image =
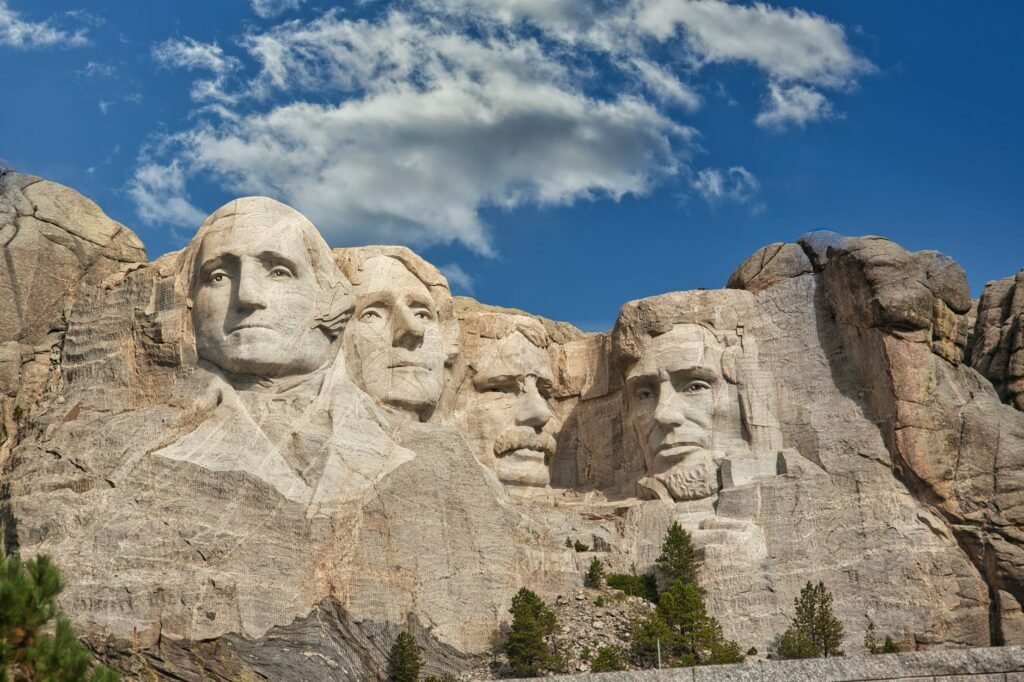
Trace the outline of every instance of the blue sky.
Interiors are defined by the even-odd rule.
[[[204,216],[237,194],[269,194],[307,213],[333,245],[405,242],[448,272],[457,292],[599,330],[610,327],[622,302],[671,290],[720,287],[740,261],[765,243],[787,241],[815,228],[888,236],[911,249],[933,248],[953,256],[966,270],[975,296],[989,279],[1011,276],[1022,267],[1024,60],[1018,42],[1024,4],[1012,2],[819,2],[760,4],[703,0],[381,0],[333,4],[309,0],[186,2],[0,0],[0,156],[16,168],[76,187],[141,236],[152,258],[185,245]]]

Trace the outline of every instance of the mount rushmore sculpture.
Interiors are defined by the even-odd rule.
[[[492,634],[507,624],[510,599],[524,585],[549,598],[576,589],[594,555],[619,572],[651,570],[665,530],[675,520],[691,531],[703,562],[701,584],[728,637],[766,649],[805,581],[825,580],[852,643],[868,621],[919,649],[1024,642],[1024,414],[1018,411],[1022,346],[1019,278],[991,284],[975,305],[960,267],[936,252],[909,253],[883,238],[814,233],[795,244],[768,245],[741,265],[723,290],[676,292],[625,303],[613,330],[601,334],[453,295],[440,271],[406,248],[380,245],[332,250],[300,212],[265,197],[238,198],[211,214],[185,249],[148,263],[139,239],[80,194],[45,180],[10,172],[0,178],[0,451],[5,552],[50,553],[68,579],[62,604],[91,646],[124,670],[233,679],[250,671],[275,679],[346,679],[377,676],[396,632],[409,628],[424,648],[429,671],[462,671],[488,650]],[[588,537],[594,550],[578,554],[561,541]]]

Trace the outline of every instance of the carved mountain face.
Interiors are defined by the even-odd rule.
[[[374,256],[363,264],[363,279],[358,288],[355,309],[345,336],[346,351],[353,380],[370,395],[386,405],[421,416],[433,409],[440,397],[444,382],[445,350],[436,306],[426,286],[399,261],[385,256]]]
[[[237,221],[223,229],[214,229],[205,236],[199,249],[193,291],[193,320],[199,357],[233,374],[278,377],[309,373],[326,364],[331,359],[331,342],[314,322],[320,289],[298,228],[288,223],[278,224],[277,229],[269,229],[264,225]]]

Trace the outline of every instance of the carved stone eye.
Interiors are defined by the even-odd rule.
[[[647,388],[639,388],[636,392],[637,399],[642,400],[648,400],[654,397],[654,393],[651,389]]]
[[[270,276],[273,278],[289,278],[293,277],[292,272],[287,268],[283,266],[275,266],[270,272]]]
[[[710,390],[711,386],[707,382],[701,381],[695,381],[690,383],[684,387],[683,391],[687,393],[696,393],[701,392],[706,390]]]
[[[375,310],[371,309],[362,312],[359,317],[360,321],[371,321],[377,319],[383,319],[381,313]]]

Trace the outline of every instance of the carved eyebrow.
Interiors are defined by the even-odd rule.
[[[670,369],[669,374],[674,378],[680,377],[695,380],[701,380],[710,383],[714,383],[719,379],[719,375],[712,369],[707,367],[687,367],[678,369]]]
[[[488,388],[493,387],[518,385],[522,377],[505,374],[507,375],[479,376],[475,377],[474,382],[477,388]]]
[[[205,277],[212,271],[229,263],[237,263],[238,257],[231,254],[222,253],[213,256],[202,262],[198,270],[200,277]]]
[[[261,262],[278,264],[286,266],[294,272],[298,272],[299,269],[297,264],[292,260],[282,255],[278,252],[272,251],[264,251],[256,255]]]

